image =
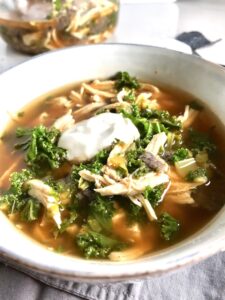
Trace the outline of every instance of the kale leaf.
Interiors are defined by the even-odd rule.
[[[119,91],[126,87],[127,88],[134,89],[138,89],[140,85],[136,78],[135,77],[131,77],[128,72],[118,72],[115,77],[116,81],[115,82],[115,88]]]
[[[137,128],[140,134],[141,138],[140,142],[143,147],[144,147],[148,144],[154,133],[154,131],[153,126],[149,120],[145,118],[140,116],[140,112],[139,108],[136,104],[132,104],[131,107],[131,112],[128,112],[124,110],[121,110],[121,114],[122,113],[124,117],[129,118],[134,124]]]
[[[132,177],[136,179],[137,179],[145,175],[150,172],[150,170],[145,164],[144,162],[143,165],[139,168],[135,170],[132,174]]]
[[[134,103],[135,101],[135,94],[134,89],[129,90],[127,92],[127,96],[126,94],[123,98],[123,101],[128,101],[126,102]]]
[[[186,159],[190,157],[190,152],[187,148],[183,148],[183,147],[178,149],[173,153],[172,158],[173,163]]]
[[[164,190],[164,186],[162,185],[158,185],[160,186],[155,186],[157,187],[152,188],[149,186],[145,189],[144,193],[144,197],[148,200],[153,207],[157,206],[158,205]]]
[[[169,130],[173,130],[177,131],[181,129],[181,122],[177,120],[176,116],[171,116],[167,111],[149,110],[140,110],[137,104],[133,103],[131,106],[131,111],[129,112],[122,110],[121,111],[124,117],[129,118],[134,124],[137,128],[141,136],[140,143],[142,147],[146,147],[150,141],[154,134],[162,132],[168,133]]]
[[[117,240],[108,237],[100,233],[92,231],[93,230],[88,230],[78,234],[76,237],[76,242],[78,246],[86,258],[107,258],[110,253],[111,252],[115,250],[119,250],[124,247],[124,244]]]
[[[127,168],[129,173],[132,173],[137,169],[145,166],[144,162],[139,158],[142,153],[143,153],[144,149],[139,147],[139,148],[134,149],[127,151],[126,156],[127,164]]]
[[[0,207],[6,207],[8,213],[14,213],[19,212],[22,220],[28,221],[32,221],[37,219],[40,213],[41,205],[36,200],[29,196],[27,192],[27,188],[25,184],[26,182],[34,177],[34,174],[30,170],[24,169],[20,172],[15,172],[11,174],[10,179],[10,187],[8,191],[3,194],[0,198]]]
[[[180,130],[182,126],[180,121],[178,120],[176,116],[171,116],[171,115],[168,111],[158,110],[153,110],[147,109],[142,111],[141,112],[141,116],[148,119],[149,120],[153,119],[157,119],[160,123],[164,125],[166,129],[173,130],[171,129]]]
[[[42,125],[37,126],[32,129],[17,128],[16,134],[18,138],[24,138],[24,141],[22,143],[15,145],[15,149],[21,149],[27,152],[26,155],[26,162],[29,167],[36,173],[40,175],[44,175],[51,169],[59,168],[66,159],[66,150],[57,146],[58,141],[60,136],[60,131],[54,128],[49,129]]]
[[[174,238],[175,234],[179,231],[180,225],[180,223],[174,218],[169,214],[165,212],[161,214],[158,220],[158,223],[160,226],[161,235],[164,240],[169,241],[173,238]]]
[[[96,193],[95,199],[91,202],[89,207],[90,209],[90,215],[97,221],[101,228],[102,228],[107,231],[110,231],[112,226],[112,218],[114,214],[115,210],[113,201],[108,198],[110,197],[104,197]]]
[[[41,207],[41,204],[37,201],[32,198],[31,198],[27,200],[26,203],[21,212],[21,219],[28,222],[33,221],[38,219]]]
[[[86,169],[92,172],[93,173],[100,174],[102,167],[106,164],[109,154],[110,150],[108,149],[102,149],[92,160],[92,161],[85,163],[81,163],[78,165],[74,165],[72,169],[71,176],[72,181],[78,185],[78,182],[80,178],[79,172],[82,170]]]
[[[62,223],[59,230],[60,233],[64,232],[67,228],[75,222],[78,216],[76,211],[74,210],[72,211],[70,211],[70,213],[69,217],[65,218]]]
[[[130,223],[134,223],[138,222],[139,223],[143,223],[147,221],[146,213],[142,206],[141,207],[135,204],[130,201],[127,204],[126,208],[125,208],[127,213],[128,219],[128,220]]]
[[[215,153],[216,149],[216,145],[211,141],[210,137],[206,133],[200,132],[197,131],[191,128],[190,130],[189,128],[189,137],[192,150],[193,153],[196,154],[200,152],[198,151],[205,151],[209,154],[211,154]]]
[[[187,174],[186,179],[189,181],[194,181],[198,178],[207,178],[207,172],[205,168],[202,168],[200,167],[195,170],[191,171]]]

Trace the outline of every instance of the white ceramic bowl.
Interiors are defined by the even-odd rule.
[[[1,101],[0,120],[0,126],[2,130],[8,120],[8,111],[12,112],[16,111],[33,99],[60,86],[73,82],[91,79],[108,77],[120,70],[126,70],[139,78],[152,81],[156,84],[165,84],[188,92],[200,99],[218,116],[223,124],[225,123],[225,73],[222,68],[195,57],[164,49],[144,46],[107,44],[103,45],[70,48],[42,55],[32,59],[0,75],[0,97]],[[189,238],[169,248],[151,255],[147,255],[134,261],[119,263],[107,261],[96,261],[86,260],[74,257],[68,257],[49,251],[17,230],[1,212],[0,217],[0,254],[3,259],[40,272],[53,276],[80,281],[88,281],[109,280],[113,281],[135,279],[148,275],[160,274],[166,271],[180,267],[188,263],[198,261],[223,249],[225,244],[225,209],[223,208],[206,227]]]

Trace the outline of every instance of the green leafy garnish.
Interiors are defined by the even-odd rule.
[[[8,212],[12,214],[17,212],[21,213],[20,216],[22,220],[28,221],[32,221],[37,219],[39,215],[41,206],[37,201],[28,195],[26,182],[34,177],[33,173],[26,169],[24,169],[20,172],[15,172],[11,174],[10,179],[10,187],[8,191],[3,194],[0,198],[0,207],[6,208]]]
[[[60,12],[62,8],[63,4],[62,6],[62,0],[53,0],[53,7],[56,12]]]
[[[135,89],[139,88],[140,85],[135,77],[131,77],[128,72],[118,72],[115,77],[116,81],[115,84],[115,88],[119,91],[126,87],[126,88]]]
[[[130,119],[134,124],[137,128],[139,132],[141,137],[140,142],[141,146],[144,147],[149,143],[154,134],[164,132],[168,133],[170,129],[177,131],[181,129],[181,123],[175,116],[171,116],[167,111],[149,110],[148,109],[144,110],[140,110],[137,104],[133,103],[131,106],[131,111],[120,110],[123,116]]]
[[[33,221],[38,219],[41,207],[41,204],[37,201],[31,198],[32,199],[27,200],[25,205],[22,211],[21,212],[21,219],[24,221],[29,221],[27,222]]]
[[[23,169],[19,172],[15,172],[10,175],[10,179],[9,180],[11,184],[10,188],[10,192],[14,193],[14,195],[18,195],[19,196],[23,195],[25,189],[24,187],[24,183],[29,180],[33,178],[34,176],[33,172],[27,169]]]
[[[186,159],[190,157],[190,151],[186,148],[180,148],[178,149],[173,153],[172,158],[173,163]]]
[[[179,222],[169,214],[165,212],[166,213],[161,214],[161,215],[158,220],[158,222],[160,226],[161,235],[164,240],[169,241],[174,238],[175,234],[177,234],[178,230],[179,230],[180,226]]]
[[[76,242],[78,246],[83,253],[86,258],[107,258],[110,253],[114,250],[119,250],[124,247],[124,244],[117,240],[108,237],[100,233],[95,232],[90,230],[78,234],[76,237]]]
[[[200,168],[200,167],[195,170],[193,171],[190,171],[186,177],[187,180],[190,181],[195,181],[200,178],[204,178],[202,179],[207,180],[207,172],[205,168]]]
[[[27,195],[26,190],[24,187],[24,183],[28,180],[33,178],[33,173],[26,169],[24,169],[20,172],[16,172],[12,173],[9,180],[10,180],[10,187],[8,191],[3,195],[0,198],[0,205],[3,206],[7,206],[7,209],[9,213],[13,213],[19,211],[21,211],[26,203],[25,197],[26,199]]]
[[[100,174],[102,167],[106,164],[110,151],[109,149],[102,149],[90,162],[86,163],[82,163],[78,165],[74,165],[72,169],[71,175],[71,179],[77,184],[78,187],[80,177],[79,172],[82,170],[86,169],[96,174]]]
[[[67,185],[63,180],[55,180],[55,179],[51,177],[47,177],[44,179],[44,183],[48,185],[53,188],[54,191],[59,194],[60,193],[62,193],[68,190],[69,187]]]
[[[69,217],[68,217],[65,219],[63,221],[60,227],[59,231],[60,233],[64,232],[67,228],[75,222],[78,216],[76,211],[70,211],[70,213]]]
[[[126,156],[127,164],[127,168],[129,172],[129,173],[133,173],[136,169],[143,167],[145,167],[145,165],[143,161],[139,158],[140,156],[144,151],[144,149],[140,147],[136,147],[138,148],[127,151]]]
[[[176,116],[171,116],[171,115],[168,111],[154,110],[146,109],[141,112],[141,116],[147,118],[148,120],[157,119],[160,123],[164,125],[166,129],[170,129],[171,130],[175,129],[176,130],[180,130],[182,126],[181,127],[181,122],[178,120]]]
[[[213,154],[216,150],[216,146],[211,140],[209,136],[205,133],[196,131],[197,130],[191,129],[189,131],[189,137],[193,153],[196,154],[200,151],[205,151],[209,154]]]
[[[134,89],[132,89],[128,91],[127,96],[126,94],[123,98],[123,100],[129,102],[134,103],[135,99],[135,94]]]
[[[96,196],[94,200],[90,203],[90,212],[91,216],[95,218],[99,225],[105,230],[110,231],[112,226],[112,218],[114,214],[115,210],[113,202],[108,197],[104,197],[98,194],[96,194]]]
[[[146,188],[144,192],[144,196],[150,203],[153,207],[157,206],[158,205],[164,190],[164,186],[163,185],[159,185],[159,186],[152,188],[150,186]]]
[[[148,119],[140,116],[140,112],[139,108],[136,104],[132,104],[131,107],[132,111],[130,112],[128,112],[124,110],[121,111],[124,117],[129,118],[134,124],[137,128],[140,134],[141,138],[141,143],[145,146],[146,146],[152,137],[154,133],[153,127],[151,123],[150,123]]]
[[[137,179],[145,175],[150,172],[150,170],[145,164],[144,162],[143,165],[139,168],[134,171],[132,175],[133,177],[133,178]]]
[[[29,167],[36,173],[42,175],[47,173],[49,169],[59,168],[66,159],[66,150],[61,148],[57,146],[58,140],[60,136],[60,131],[54,128],[49,129],[42,125],[40,125],[32,129],[17,128],[16,134],[18,138],[24,138],[23,142],[14,146],[17,149],[21,149],[26,151],[26,162]]]

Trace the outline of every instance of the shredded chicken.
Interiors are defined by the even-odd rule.
[[[195,202],[193,198],[191,196],[191,192],[189,191],[185,191],[187,192],[183,192],[167,194],[166,199],[166,201],[169,201],[180,204],[194,204]]]
[[[123,100],[125,96],[127,96],[129,92],[129,91],[123,88],[116,96],[117,101],[120,103],[121,103],[125,100]]]
[[[142,203],[134,196],[129,196],[129,198],[133,204],[138,205],[136,206],[142,207]]]
[[[134,179],[130,176],[122,179],[119,183],[101,188],[96,189],[94,190],[104,196],[117,195],[132,195],[130,196],[136,195],[144,191],[147,186],[149,186],[153,188],[161,184],[169,182],[169,178],[167,174],[163,174],[163,173],[159,174],[152,172],[150,172],[143,176],[138,179]]]
[[[126,102],[118,102],[110,104],[104,106],[104,110],[118,109],[121,108],[128,109],[126,108],[130,109],[131,107],[130,103]],[[100,110],[99,111],[98,109],[96,113],[100,112]]]
[[[121,177],[117,174],[116,170],[106,165],[104,167],[103,165],[102,172],[107,175],[112,179],[115,181],[120,181],[121,179]]]
[[[144,93],[140,93],[137,97],[135,103],[142,109],[147,109],[145,108],[152,109],[157,109],[158,107],[157,100],[151,100],[150,98],[152,97],[152,93],[146,92],[148,93],[142,92]]]
[[[198,186],[202,184],[203,183],[189,182],[188,182],[184,179],[176,172],[174,168],[170,168],[170,170],[168,174],[171,180],[171,185],[167,193],[168,195],[171,194],[175,194],[180,193],[187,192],[194,189]]]
[[[198,186],[202,184],[203,183],[198,183],[182,181],[176,182],[172,181],[170,188],[168,192],[168,194],[180,193],[189,191],[190,190],[194,189]]]
[[[108,157],[107,164],[110,167],[117,167],[126,168],[126,161],[125,156],[124,158],[125,153],[130,146],[130,144],[126,144],[123,142],[118,142],[113,148],[110,153]]]
[[[69,99],[74,102],[74,103],[77,107],[79,103],[80,106],[84,104],[83,101],[81,94],[80,94],[77,92],[73,90],[72,90],[69,95]]]
[[[156,96],[160,93],[160,89],[157,87],[151,84],[145,83],[141,83],[140,86],[140,90],[143,91],[147,91],[151,92],[154,96]]]
[[[195,202],[191,195],[191,190],[196,189],[196,187],[204,183],[200,183],[188,182],[184,180],[175,170],[174,168],[171,168],[169,172],[169,176],[171,180],[171,184],[169,187],[165,197],[167,201],[171,201],[175,203],[182,204],[194,204]]]
[[[163,192],[159,201],[160,202],[162,202],[167,194],[168,191],[171,185],[171,181],[169,181],[166,187]]]
[[[192,124],[195,120],[199,114],[199,111],[195,110],[189,107],[191,106],[187,105],[186,104],[184,114],[178,117],[177,119],[182,122],[183,128],[187,128],[192,125]]]
[[[86,116],[92,113],[101,107],[102,108],[105,104],[106,103],[98,102],[99,103],[95,102],[97,103],[92,103],[88,104],[73,112],[73,115],[75,119],[82,119]]]
[[[108,185],[111,185],[116,183],[116,181],[106,174],[104,174],[103,177]]]
[[[145,149],[146,152],[150,152],[154,155],[156,156],[159,152],[162,146],[163,147],[167,140],[167,136],[166,136],[165,132],[160,132],[162,133],[155,134],[151,140],[150,142]]]
[[[105,180],[103,176],[96,174],[93,173],[88,170],[84,169],[79,172],[79,175],[84,179],[90,182],[95,182],[97,186],[106,185],[107,185],[107,181]]]
[[[145,244],[144,242],[136,246],[134,246],[126,250],[120,251],[115,251],[110,253],[109,258],[110,260],[115,261],[126,261],[135,259],[143,255],[151,250],[152,247],[153,246],[146,242]]]
[[[47,119],[49,118],[49,114],[46,112],[42,112],[44,113],[41,113],[39,117],[38,118],[38,119],[40,123],[44,123],[46,120]]]
[[[27,181],[26,184],[28,187],[28,194],[36,199],[42,203],[43,205],[47,210],[49,214],[54,220],[58,227],[59,229],[60,227],[62,222],[61,220],[61,216],[59,208],[59,202],[57,198],[54,194],[53,189],[42,181],[37,179],[34,179]]]
[[[149,201],[146,199],[145,198],[142,194],[140,194],[135,196],[137,200],[139,200],[145,210],[148,217],[150,221],[158,220],[157,219],[157,217],[155,212]]]
[[[104,102],[105,104],[104,100],[105,101],[103,97],[98,95],[92,95],[90,99],[92,103],[93,102]]]
[[[167,134],[166,136],[165,132],[160,132],[162,133],[155,134],[145,149],[145,152],[150,153],[154,156],[156,161],[158,161],[158,163],[162,165],[161,171],[163,172],[167,172],[169,168],[168,164],[160,157],[158,155],[159,152],[162,147],[164,147],[165,144],[167,140]]]
[[[98,188],[94,190],[104,196],[117,195],[123,195],[128,194],[129,189],[128,188],[125,184],[121,183],[116,183],[112,185],[110,185],[102,188]]]
[[[71,101],[69,101],[67,97],[61,96],[59,97],[57,97],[51,100],[54,104],[55,105],[60,106],[58,107],[70,108],[71,106]]]
[[[113,89],[115,84],[115,82],[110,80],[104,81],[102,81],[96,80],[92,82],[91,85],[94,89],[102,90],[105,91],[109,91]]]
[[[63,116],[59,118],[54,122],[53,127],[54,127],[62,132],[68,129],[74,125],[75,123],[75,121],[72,115],[72,110],[69,110],[68,113]]]
[[[100,96],[107,98],[111,98],[115,97],[115,94],[110,92],[99,90],[92,87],[92,86],[85,83],[82,84],[82,85],[86,91],[87,91],[92,94]]]

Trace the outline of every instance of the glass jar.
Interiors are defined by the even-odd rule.
[[[0,4],[0,32],[3,39],[16,50],[31,54],[35,54],[54,49],[66,47],[71,45],[100,43],[109,37],[113,31],[117,22],[119,7],[119,0],[30,0],[4,0]]]

